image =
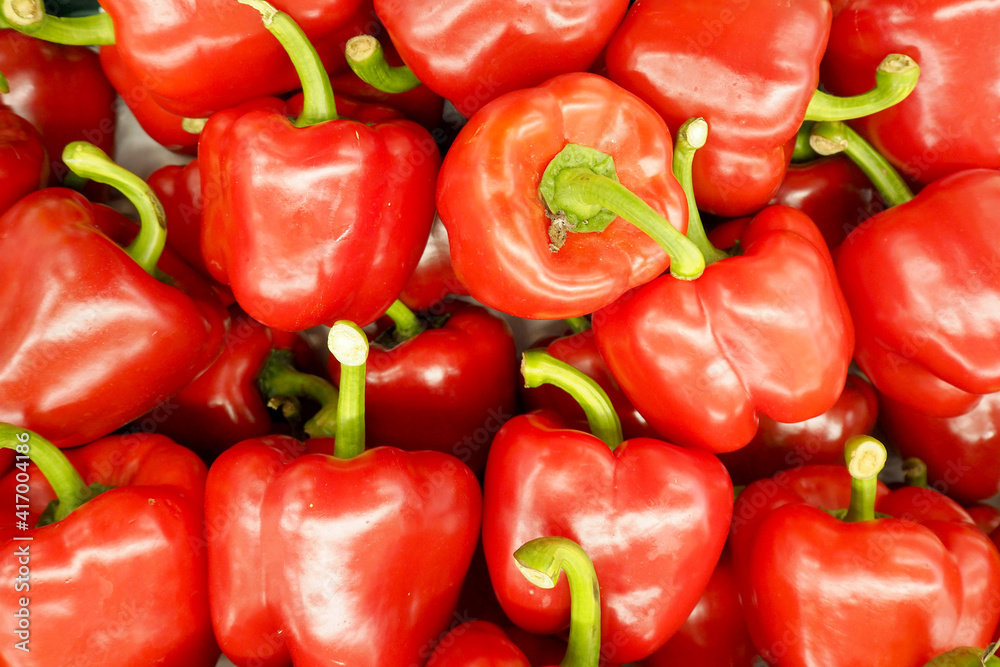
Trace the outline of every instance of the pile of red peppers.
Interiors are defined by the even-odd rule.
[[[0,665],[23,667],[464,667],[668,667],[986,667],[1000,662],[1000,322],[1000,3],[977,0],[543,0],[511,3],[492,0],[3,0],[0,20]]]

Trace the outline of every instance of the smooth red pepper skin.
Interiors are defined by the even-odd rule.
[[[12,30],[3,30],[0,34],[0,70],[8,80],[10,92],[3,95],[3,102],[36,127],[41,135],[50,161],[50,184],[57,185],[69,171],[61,159],[64,146],[73,141],[89,141],[110,155],[114,154],[116,123],[115,105],[116,93],[102,71],[97,55],[86,47],[58,45],[33,38]]]
[[[996,212],[1000,203],[1000,173],[992,170],[970,170],[941,179],[923,189],[912,201],[889,209],[873,217],[849,235],[837,256],[837,272],[858,331],[855,361],[879,392],[929,415],[954,416],[970,410],[980,395],[1000,391],[1000,307],[1000,252],[994,242],[997,233]]]
[[[195,454],[160,435],[111,436],[66,453],[85,481],[116,487],[92,499],[55,524],[26,531],[15,529],[13,510],[0,520],[0,570],[11,582],[0,596],[1,613],[12,619],[22,597],[30,598],[30,653],[14,649],[14,638],[0,646],[2,664],[47,667],[59,665],[119,665],[131,667],[160,664],[170,667],[213,667],[219,654],[209,619],[206,556],[197,546],[203,541],[203,500],[206,466]],[[38,469],[30,466],[32,526],[54,495]],[[14,584],[25,545],[29,545],[30,590],[16,592]],[[0,481],[0,487],[14,495],[16,468]],[[32,537],[32,541],[15,541],[14,537]]]
[[[477,620],[462,624],[451,630],[436,646],[425,667],[466,667],[474,664],[478,667],[531,667],[530,663],[522,651],[511,641],[500,627],[490,622]]]
[[[297,88],[299,79],[282,47],[265,28],[258,11],[237,3],[197,0],[167,11],[155,0],[104,0],[102,5],[114,22],[116,44],[127,67],[139,77],[158,105],[170,112],[185,117],[204,117],[255,97],[285,92]],[[303,29],[329,68],[335,71],[344,65],[344,44],[349,36],[340,33],[361,19],[367,21],[364,10],[371,7],[362,0],[278,0],[272,5],[292,16]],[[196,47],[192,47],[192,38],[197,36]]]
[[[15,113],[4,104],[0,104],[0,213],[7,211],[23,197],[45,186],[49,176],[49,164],[42,137],[37,130],[29,121]]]
[[[167,244],[190,265],[207,278],[211,278],[201,253],[201,175],[198,160],[193,160],[186,165],[166,165],[153,172],[146,180],[159,199],[166,214],[168,226]]]
[[[549,250],[549,219],[537,188],[547,163],[568,143],[585,145],[612,156],[621,182],[684,233],[687,228],[687,210],[682,190],[671,173],[673,142],[666,125],[646,104],[617,85],[595,74],[579,73],[559,76],[536,88],[512,92],[491,103],[465,125],[446,155],[438,182],[437,201],[439,215],[448,232],[455,274],[479,302],[515,316],[533,319],[560,319],[588,314],[612,302],[628,289],[651,280],[669,267],[669,257],[650,236],[618,218],[601,233],[571,233],[558,253]]]
[[[8,280],[0,294],[0,326],[6,334],[0,340],[0,358],[10,360],[0,371],[0,419],[39,432],[60,448],[93,441],[141,415],[181,389],[212,362],[221,348],[227,315],[211,288],[171,253],[164,252],[159,265],[182,290],[160,282],[142,270],[117,244],[97,228],[122,224],[135,230],[135,225],[106,207],[96,206],[71,190],[51,188],[25,197],[0,219],[0,271],[6,276],[32,276],[30,285]]]
[[[454,455],[478,474],[485,468],[491,440],[504,423],[518,413],[517,386],[520,380],[515,342],[508,323],[483,308],[456,302],[447,307],[448,319],[441,327],[427,329],[399,345],[386,347],[376,341],[371,344],[366,370],[365,396],[366,440],[369,446],[393,444],[407,450],[436,450]],[[339,385],[340,364],[331,356],[329,371],[335,383]]]
[[[819,81],[819,66],[828,39],[832,13],[829,0],[805,0],[789,3],[772,0],[719,0],[677,3],[671,0],[640,0],[631,9],[607,47],[607,65],[610,78],[642,98],[657,110],[674,132],[690,117],[702,116],[709,123],[709,141],[696,154],[693,165],[694,189],[699,208],[719,215],[732,217],[756,213],[775,195],[791,158],[791,144]]]
[[[828,47],[822,66],[822,82],[831,92],[841,95],[858,94],[873,86],[875,66],[887,53],[902,53],[914,56],[921,68],[919,85],[908,98],[886,110],[851,122],[889,160],[909,177],[926,184],[958,171],[973,168],[1000,168],[1000,154],[995,150],[1000,137],[995,121],[1000,111],[1000,91],[978,82],[1000,80],[1000,47],[994,41],[981,39],[984,27],[996,25],[1000,18],[1000,7],[970,0],[942,0],[938,2],[912,4],[904,0],[850,0],[834,19]]]
[[[657,437],[656,433],[630,402],[614,378],[600,354],[592,328],[579,333],[560,337],[549,342],[541,341],[531,347],[544,347],[545,351],[554,357],[571,365],[596,381],[608,395],[621,421],[623,434],[626,439],[641,437]],[[521,397],[527,411],[548,409],[558,413],[570,427],[584,431],[590,431],[586,416],[579,403],[563,390],[547,384],[534,388],[521,388]]]
[[[399,299],[412,310],[422,310],[429,309],[450,296],[468,296],[468,290],[457,278],[451,263],[449,242],[447,232],[439,217],[435,216],[427,243],[418,264],[400,295]]]
[[[779,422],[761,415],[757,432],[751,442],[741,449],[719,455],[733,479],[734,484],[747,484],[752,481],[772,476],[779,471],[808,464],[813,465],[840,464],[843,460],[846,441],[852,436],[871,433],[879,413],[876,393],[869,383],[859,376],[849,373],[843,392],[832,408],[818,416],[801,422],[789,423]]]
[[[880,423],[889,439],[903,457],[918,457],[926,464],[929,485],[963,503],[969,503],[990,498],[1000,492],[1000,393],[983,395],[968,412],[954,417],[935,417],[927,415],[885,395],[880,396]]]
[[[705,452],[684,449],[654,439],[636,438],[619,445],[613,452],[595,436],[567,428],[555,413],[543,411],[513,418],[495,437],[485,476],[483,544],[493,586],[510,620],[530,632],[554,633],[568,626],[570,594],[564,581],[548,591],[535,588],[517,570],[510,555],[520,545],[539,536],[559,534],[577,541],[593,560],[601,590],[602,641],[614,648],[603,657],[623,663],[646,657],[659,648],[683,624],[707,584],[725,542],[732,504],[732,483],[717,459]]]
[[[328,665],[332,659],[353,665],[405,666],[422,663],[432,642],[447,627],[478,537],[481,506],[480,486],[469,469],[453,457],[436,452],[407,452],[380,446],[345,461],[317,453],[298,456],[272,439],[262,444],[247,440],[224,452],[211,468],[206,493],[212,617],[222,650],[238,665]]]
[[[594,62],[627,10],[627,0],[588,0],[572,3],[550,0],[518,4],[515,12],[511,7],[483,0],[438,2],[403,0],[375,0],[375,9],[403,59],[425,85],[453,103],[458,112],[468,118],[484,105],[506,93],[538,85],[556,75],[587,70]]]
[[[440,159],[438,148],[426,130],[411,121],[397,120],[373,125],[342,119],[297,129],[281,112],[257,110],[237,115],[227,112],[218,129],[201,137],[203,211],[202,250],[207,267],[218,280],[229,284],[238,303],[249,315],[273,328],[294,332],[343,318],[365,325],[379,317],[397,297],[418,262],[428,236],[434,212],[434,185]]]
[[[965,510],[983,532],[988,535],[1000,527],[1000,509],[991,504],[983,503],[975,503],[964,508]]]
[[[699,279],[685,282],[666,275],[626,295],[594,316],[594,331],[601,354],[624,391],[642,415],[664,437],[683,446],[696,446],[716,452],[732,451],[749,443],[758,429],[759,413],[783,422],[805,421],[832,408],[843,391],[853,348],[853,327],[825,244],[815,224],[799,211],[774,205],[757,214],[741,236],[744,254],[710,264]]]

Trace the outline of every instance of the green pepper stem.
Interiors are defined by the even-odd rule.
[[[400,343],[414,337],[423,331],[425,327],[415,313],[410,309],[401,301],[397,299],[390,306],[385,315],[392,319],[394,324],[394,339]]]
[[[791,161],[797,163],[807,162],[816,159],[821,156],[810,146],[810,138],[814,121],[806,121],[800,127],[797,133]]]
[[[422,83],[408,66],[390,67],[386,61],[382,46],[376,38],[370,35],[359,35],[347,40],[345,54],[348,65],[361,80],[382,92],[393,94],[403,93],[418,87]]]
[[[523,353],[521,370],[525,381],[525,386],[533,388],[545,384],[552,384],[566,391],[580,404],[585,413],[592,433],[604,442],[613,450],[624,440],[620,420],[607,394],[592,378],[570,365],[541,350],[528,350]]]
[[[330,437],[336,434],[338,404],[339,392],[335,386],[321,377],[301,372],[294,368],[292,361],[293,357],[292,353],[286,350],[272,350],[257,378],[258,385],[263,395],[270,400],[280,397],[308,397],[319,403],[321,407],[317,413],[303,425],[304,431],[310,437]]]
[[[42,0],[1,0],[0,5],[0,27],[10,28],[44,41],[67,45],[94,46],[115,44],[114,28],[110,15],[103,12],[83,17],[56,17],[46,13]]]
[[[242,4],[249,5],[261,13],[264,25],[269,32],[276,37],[286,51],[300,77],[303,93],[303,109],[295,123],[296,127],[305,127],[338,118],[331,82],[318,54],[306,35],[294,20],[287,14],[278,10],[265,0],[237,0]]]
[[[592,324],[588,318],[582,316],[580,317],[576,317],[566,318],[565,321],[574,334],[586,331],[592,328]]]
[[[924,488],[928,488],[928,473],[926,465],[921,459],[915,457],[911,457],[904,460],[902,466],[905,483],[909,486],[914,486]]]
[[[328,338],[328,348],[341,365],[341,369],[334,454],[337,458],[350,459],[362,453],[365,448],[365,375],[369,346],[366,334],[353,322],[342,320],[337,322],[331,327]]]
[[[810,144],[820,155],[832,155],[843,151],[862,170],[876,188],[887,206],[895,206],[912,200],[914,196],[912,191],[894,167],[862,137],[845,123],[838,121],[832,122],[819,122],[814,125],[810,139]]]
[[[864,434],[850,437],[845,445],[845,460],[852,479],[850,504],[844,520],[850,522],[868,521],[875,518],[875,503],[877,496],[878,476],[887,461],[887,451],[883,444],[875,438]]]
[[[140,231],[134,240],[125,248],[125,252],[149,274],[159,277],[156,266],[165,245],[167,231],[165,213],[159,200],[150,186],[140,178],[112,161],[101,149],[87,142],[77,141],[67,145],[63,152],[63,161],[72,172],[81,177],[112,186],[122,192],[136,208],[140,217]]]
[[[601,638],[601,614],[599,585],[593,564],[587,553],[573,540],[563,537],[540,537],[527,542],[514,552],[515,563],[519,571],[532,583],[540,588],[551,589],[558,583],[560,572],[565,572],[571,596],[570,626],[567,651],[560,663],[561,667],[597,667],[600,660]]]
[[[695,245],[702,255],[706,265],[729,257],[726,253],[714,247],[708,239],[699,212],[694,192],[692,166],[696,150],[704,146],[708,137],[708,123],[702,118],[690,118],[678,129],[673,156],[672,173],[684,190],[688,209],[688,221],[687,238]]]
[[[981,660],[983,667],[987,665],[989,660],[994,657],[1000,648],[1000,641],[996,641],[986,647],[984,654]]]
[[[32,431],[6,423],[0,423],[0,448],[10,449],[20,454],[26,454],[50,484],[58,499],[55,515],[55,521],[61,520],[92,497],[93,493],[62,451],[42,436]]]
[[[868,92],[850,97],[838,97],[816,90],[806,110],[805,120],[818,121],[837,121],[864,117],[886,109],[902,101],[914,90],[920,75],[920,68],[911,57],[900,54],[889,54],[879,65],[876,71],[876,86]]]

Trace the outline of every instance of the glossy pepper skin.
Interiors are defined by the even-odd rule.
[[[468,290],[457,278],[451,263],[448,235],[439,217],[435,216],[427,242],[418,264],[399,297],[406,306],[413,310],[429,309],[452,296],[468,296]]]
[[[992,170],[970,170],[941,179],[923,189],[913,200],[882,212],[851,233],[837,255],[837,273],[858,332],[855,361],[879,392],[929,415],[953,416],[969,410],[981,395],[1000,391],[1000,306],[1000,251],[995,243],[997,224],[996,211],[1000,201],[1000,173]]]
[[[594,316],[594,329],[599,351],[627,396],[650,424],[664,437],[683,446],[696,446],[716,452],[732,451],[750,443],[758,429],[760,413],[781,422],[796,422],[816,417],[832,407],[843,391],[853,348],[854,329],[826,245],[814,223],[800,211],[772,205],[754,217],[741,236],[743,254],[709,264],[701,278],[686,282],[665,275],[627,294]]]
[[[1000,155],[995,149],[1000,137],[995,121],[1000,109],[1000,90],[976,83],[1000,79],[1000,47],[995,41],[976,39],[986,26],[995,26],[1000,19],[1000,6],[968,0],[949,0],[913,4],[900,0],[852,0],[846,3],[833,21],[828,48],[822,64],[822,83],[834,94],[853,95],[874,83],[871,72],[886,52],[921,54],[920,83],[909,98],[891,108],[851,122],[853,126],[904,174],[925,185],[948,175],[969,168],[1000,168]]]
[[[380,344],[377,339],[371,344],[366,377],[366,438],[370,446],[394,445],[410,451],[434,450],[452,454],[479,474],[485,467],[491,439],[504,423],[518,413],[517,388],[519,381],[515,342],[508,323],[481,307],[462,303],[447,305],[444,325],[429,328],[398,345]],[[331,356],[330,375],[339,384],[339,363]]]
[[[49,183],[56,186],[69,173],[61,158],[64,147],[72,141],[85,140],[96,145],[109,154],[114,152],[116,124],[115,104],[116,92],[104,75],[97,55],[86,47],[57,45],[27,36],[12,30],[2,30],[0,34],[0,68],[10,85],[10,92],[3,95],[3,102],[35,126],[41,135],[50,160]]]
[[[674,132],[689,118],[701,115],[708,123],[712,136],[693,161],[694,190],[700,209],[727,217],[751,214],[761,209],[775,195],[791,158],[791,143],[803,119],[807,106],[819,82],[819,66],[829,34],[832,13],[829,0],[806,0],[789,3],[772,0],[716,0],[708,1],[641,0],[633,6],[606,49],[609,77],[653,106]]]
[[[375,8],[403,60],[425,85],[453,103],[458,112],[468,118],[487,103],[508,92],[536,86],[557,75],[587,70],[597,58],[624,15],[628,4],[626,0],[587,0],[571,3],[548,0],[537,2],[519,2],[513,7],[483,0],[442,2],[393,0],[376,0]]]
[[[6,211],[23,197],[45,186],[49,173],[49,164],[42,137],[32,124],[4,104],[0,104],[0,212]]]
[[[33,276],[31,286],[9,279],[0,292],[0,326],[6,334],[0,340],[0,358],[8,360],[0,371],[0,419],[41,433],[58,446],[67,447],[92,441],[150,410],[183,387],[210,364],[221,350],[227,315],[214,292],[195,272],[169,253],[163,253],[158,267],[174,279],[174,287],[156,280],[131,259],[117,243],[130,238],[112,238],[105,234],[130,235],[136,226],[107,207],[92,204],[76,192],[53,187],[24,198],[0,219],[0,271],[6,276]]]
[[[547,163],[569,143],[589,146],[613,157],[621,184],[635,192],[682,233],[687,230],[687,211],[683,192],[671,172],[673,141],[665,124],[645,103],[605,78],[593,74],[579,73],[559,76],[538,87],[509,93],[486,107],[465,125],[444,159],[437,190],[438,213],[447,229],[455,274],[479,302],[512,315],[532,319],[560,319],[588,314],[610,303],[628,289],[653,279],[669,267],[670,258],[652,238],[624,220],[616,219],[602,232],[572,233],[558,252],[551,252],[548,231],[551,223],[537,189]]]
[[[535,589],[517,570],[510,555],[519,545],[533,538],[557,533],[578,542],[592,558],[600,585],[602,641],[614,648],[603,657],[623,663],[646,657],[660,647],[683,624],[707,584],[726,539],[732,504],[732,485],[720,462],[709,454],[646,438],[627,440],[613,451],[595,436],[569,428],[555,413],[541,411],[512,418],[495,437],[487,466],[484,488],[483,544],[492,583],[505,612],[514,623],[531,632],[552,633],[565,628],[569,620],[569,591],[562,582],[550,590]]]
[[[406,666],[423,662],[431,644],[448,625],[477,540],[481,505],[480,487],[470,470],[453,457],[437,452],[407,452],[380,446],[345,461],[318,453],[299,456],[298,442],[272,438],[238,444],[218,457],[210,472],[206,492],[211,606],[214,627],[222,650],[238,667],[290,665],[316,667],[338,660],[351,665]]]
[[[3,613],[10,617],[19,609],[18,599],[26,595],[30,601],[30,653],[14,649],[14,638],[0,646],[0,664],[45,667],[61,665],[141,667],[154,664],[175,667],[214,667],[219,654],[209,617],[206,555],[195,547],[203,541],[203,498],[207,471],[204,463],[192,452],[161,435],[110,436],[66,453],[87,484],[95,482],[114,488],[92,498],[63,519],[43,527],[17,530],[13,510],[0,522],[0,569],[12,582],[0,598]],[[30,478],[31,526],[55,495],[33,464],[26,470]],[[18,555],[29,544],[30,590],[16,591],[13,583],[18,576]],[[23,472],[15,467],[0,483],[13,500],[16,475]],[[15,541],[15,537],[33,537],[31,541]]]
[[[212,276],[206,267],[201,251],[201,174],[198,160],[193,160],[186,165],[166,165],[156,170],[146,179],[160,200],[165,210],[169,232],[166,243],[192,267],[208,279]]]
[[[935,417],[927,415],[887,396],[880,396],[880,423],[887,436],[902,456],[920,458],[926,465],[929,485],[963,503],[969,503],[990,498],[1000,491],[1000,393],[983,395],[968,412],[952,417]]]

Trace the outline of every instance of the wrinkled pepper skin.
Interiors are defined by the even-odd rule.
[[[844,388],[853,348],[854,329],[826,245],[812,220],[795,209],[773,205],[758,213],[740,236],[744,254],[711,263],[700,278],[685,282],[666,275],[623,296],[620,300],[594,315],[594,329],[599,351],[631,402],[661,436],[677,444],[704,448],[714,452],[734,451],[750,442],[758,430],[760,413],[781,422],[797,422],[816,417],[834,406]]]
[[[850,122],[884,156],[909,177],[925,185],[955,172],[973,168],[1000,168],[1000,153],[996,150],[1000,137],[996,119],[1000,111],[1000,90],[980,82],[1000,80],[1000,43],[982,39],[984,28],[1000,23],[1000,6],[971,0],[940,0],[930,3],[912,3],[905,0],[849,0],[833,20],[828,48],[822,64],[822,82],[834,95],[855,95],[874,85],[873,71],[885,53],[908,53],[920,58],[920,83],[908,98],[888,109]]]
[[[829,0],[799,0],[791,3],[774,0],[713,0],[709,1],[641,0],[635,3],[607,47],[607,66],[610,78],[653,106],[674,132],[690,117],[703,116],[709,125],[709,141],[695,156],[693,166],[694,192],[700,209],[728,218],[760,211],[776,193],[791,158],[792,142],[819,81],[819,68],[829,34],[832,13]]]
[[[381,446],[344,461],[320,453],[297,456],[295,448],[272,438],[263,442],[245,441],[224,452],[212,467],[206,489],[211,609],[216,634],[224,653],[239,667],[290,665],[316,667],[335,661],[357,666],[406,667],[424,662],[433,642],[447,628],[478,537],[481,512],[481,490],[472,472],[455,458],[438,452],[408,452]]]
[[[155,664],[167,667],[214,667],[219,654],[209,617],[206,555],[203,548],[203,498],[207,471],[204,463],[192,452],[160,435],[111,436],[65,453],[86,482],[116,487],[91,499],[59,522],[25,531],[15,529],[13,510],[0,521],[0,570],[13,583],[0,594],[2,613],[12,619],[22,595],[30,598],[30,653],[15,649],[13,638],[0,646],[0,664],[27,667],[52,667],[59,665],[142,667]],[[36,466],[29,467],[32,526],[55,495]],[[18,593],[13,584],[18,576],[18,552],[29,544],[30,590]],[[14,496],[16,468],[0,481],[0,487]],[[15,541],[14,537],[32,537],[32,541]]]
[[[624,15],[628,4],[626,0],[585,0],[568,3],[557,0],[521,1],[512,6],[485,0],[439,1],[417,0],[376,0],[375,8],[404,61],[425,85],[453,103],[458,112],[468,118],[487,103],[508,92],[536,86],[557,75],[587,70],[597,58]]]
[[[665,124],[645,103],[608,80],[595,74],[579,73],[559,76],[536,88],[512,92],[491,103],[466,124],[445,157],[438,182],[437,209],[448,233],[455,274],[479,302],[514,316],[532,319],[560,319],[588,314],[608,304],[630,288],[653,279],[669,267],[670,257],[651,237],[618,217],[603,232],[571,233],[559,252],[551,252],[548,231],[551,222],[538,192],[541,175],[554,156],[568,143],[586,145],[613,157],[620,182],[645,201],[682,233],[687,230],[687,210],[682,190],[671,172],[673,140]]]
[[[531,632],[554,633],[566,627],[569,621],[569,590],[563,581],[551,590],[538,590],[521,575],[510,556],[518,546],[536,537],[558,534],[577,541],[592,559],[600,583],[602,640],[613,649],[604,654],[605,659],[626,663],[651,655],[684,623],[709,580],[725,542],[732,506],[732,485],[719,460],[705,452],[684,449],[655,439],[641,438],[626,441],[613,451],[594,435],[568,428],[554,412],[540,411],[511,419],[494,438],[484,484],[483,545],[494,588],[506,614],[515,624]]]
[[[996,212],[1000,206],[1000,171],[970,170],[941,179],[921,190],[913,200],[883,211],[852,232],[840,248],[837,259],[837,273],[857,329],[855,361],[879,392],[929,415],[948,417],[968,411],[982,395],[1000,391],[1000,249],[995,242],[999,227]]]

